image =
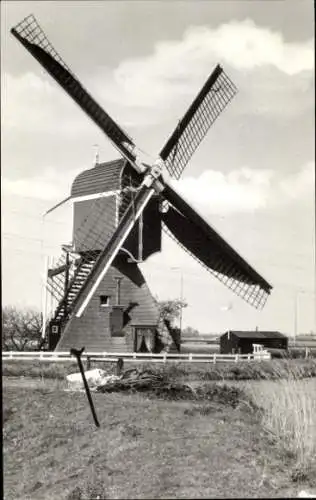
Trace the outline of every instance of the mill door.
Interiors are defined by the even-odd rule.
[[[49,350],[52,351],[55,349],[60,339],[61,335],[61,326],[60,322],[56,321],[51,321],[49,325],[48,346]]]

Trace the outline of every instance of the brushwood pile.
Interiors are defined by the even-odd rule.
[[[195,387],[188,382],[181,383],[171,379],[167,374],[148,369],[143,370],[138,368],[125,371],[120,378],[113,379],[109,379],[104,383],[97,386],[96,390],[101,393],[120,392],[143,392],[149,397],[156,397],[175,400],[175,399],[196,400],[210,400],[217,403],[228,404],[235,408],[242,401],[248,399],[243,390],[239,388],[230,386],[223,384],[201,384]]]

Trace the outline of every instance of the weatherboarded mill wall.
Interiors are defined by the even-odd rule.
[[[286,350],[288,347],[288,338],[279,332],[273,331],[229,331],[220,336],[220,351],[222,354],[233,353],[247,354],[253,352],[253,344],[260,344],[266,348],[277,349],[282,349]]]
[[[79,319],[75,315],[68,323],[57,346],[56,351],[68,351],[71,347],[80,348],[85,346],[86,350],[100,352],[104,351],[111,352],[129,352],[141,349],[140,341],[142,336],[151,337],[147,342],[151,342],[151,348],[155,351],[157,340],[157,328],[159,316],[157,303],[153,297],[137,264],[127,263],[125,257],[121,256],[115,260],[115,265],[111,267],[99,286],[83,314]],[[119,296],[117,278],[121,278]]]

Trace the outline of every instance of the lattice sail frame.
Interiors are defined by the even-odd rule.
[[[227,276],[208,267],[193,253],[184,246],[172,233],[164,223],[162,226],[162,228],[165,234],[174,241],[175,241],[180,248],[191,256],[195,260],[205,269],[210,273],[228,288],[234,292],[238,296],[257,309],[262,310],[269,296],[269,294],[258,285],[250,285],[247,283],[242,282],[237,279]]]
[[[185,167],[212,125],[233,98],[237,92],[237,88],[226,74],[222,68],[218,65],[212,73],[196,98],[193,102],[175,130],[160,153],[160,156],[164,161],[169,174],[174,178],[179,179]]]
[[[33,13],[25,18],[19,23],[11,30],[12,33],[16,32],[23,39],[30,43],[38,45],[40,47],[48,53],[73,76],[75,76],[52,45],[46,36],[44,32],[35,18]]]
[[[125,159],[131,162],[137,170],[139,167],[135,162],[135,145],[132,139],[99,105],[82,85],[78,79],[63,60],[48,39],[37,21],[33,15],[29,15],[16,26],[11,29],[11,33],[17,38],[32,55],[86,113],[103,131]]]

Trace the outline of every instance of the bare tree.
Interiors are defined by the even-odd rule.
[[[187,307],[187,303],[183,300],[179,299],[168,299],[170,300],[160,301],[158,302],[160,315],[160,321],[165,320],[166,320],[171,324],[173,324],[175,320],[179,318],[182,307],[183,308]]]
[[[2,346],[3,350],[12,350],[23,351],[31,348],[39,349],[41,344],[42,318],[42,314],[34,309],[19,309],[14,306],[5,306],[2,311]]]

